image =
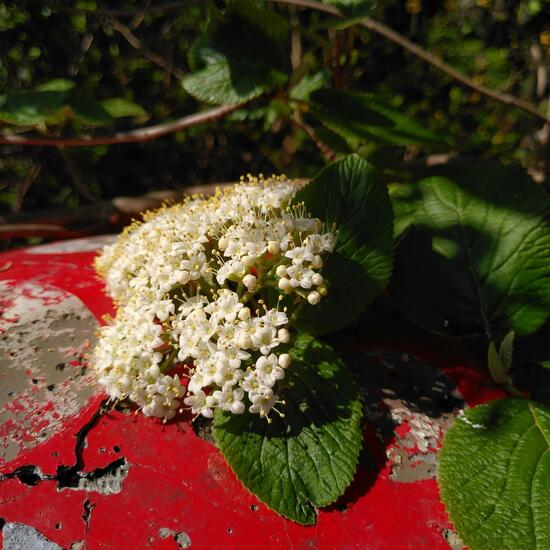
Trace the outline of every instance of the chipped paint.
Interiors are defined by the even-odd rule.
[[[60,546],[52,542],[31,526],[16,522],[7,522],[2,529],[3,539],[3,546],[4,550],[63,550]]]
[[[472,405],[500,396],[486,379],[445,343],[435,350],[434,341],[414,334],[407,341],[403,334],[390,335],[382,348],[368,336],[354,346],[369,352],[349,354],[348,358],[364,392],[366,445],[353,483],[335,505],[320,510],[316,527],[299,526],[275,514],[243,488],[212,443],[208,424],[193,429],[186,414],[165,424],[119,407],[108,409],[100,394],[71,404],[76,394],[92,390],[79,384],[87,379],[83,343],[91,337],[95,324],[86,307],[99,319],[113,308],[91,266],[99,240],[88,240],[0,254],[0,266],[10,264],[9,270],[0,273],[4,287],[1,317],[3,343],[0,374],[8,373],[9,383],[20,394],[30,391],[31,399],[7,409],[28,432],[10,428],[23,444],[17,456],[0,467],[0,519],[0,524],[19,523],[28,526],[57,548],[97,550],[128,548],[178,549],[245,548],[306,548],[328,550],[336,548],[380,550],[397,549],[462,550],[462,546],[451,525],[440,500],[434,474],[440,441],[453,417],[465,406],[454,386],[455,382]],[[40,427],[44,399],[59,397],[59,402],[51,401],[51,414],[59,408],[64,414]],[[400,352],[376,351],[394,346],[423,356],[423,362]],[[23,336],[28,353],[22,355],[17,339]],[[43,440],[36,439],[43,429],[52,429]],[[5,376],[0,382],[0,395],[8,382]],[[31,409],[36,418],[25,423]],[[453,381],[434,367],[444,368]],[[69,384],[65,394],[57,385]],[[0,415],[0,430],[6,428]],[[16,362],[9,354],[17,354]]]
[[[77,414],[94,392],[92,375],[88,371],[85,356],[95,338],[96,321],[84,304],[76,297],[61,289],[29,282],[19,283],[8,280],[0,282],[0,302],[1,306],[0,327],[0,465],[15,458],[19,453],[44,441],[61,428],[66,419]]]
[[[120,493],[123,487],[123,481],[127,476],[131,465],[123,457],[107,465],[105,468],[97,469],[91,472],[78,472],[74,479],[70,479],[67,483],[58,479],[59,483],[58,485],[60,490],[67,489],[94,492],[105,495],[110,495]]]
[[[427,479],[435,479],[437,467],[437,455],[444,435],[464,405],[451,380],[439,370],[407,354],[389,350],[379,354],[373,354],[363,381],[365,396],[365,414],[373,426],[380,443],[392,439],[386,449],[385,453],[391,467],[391,479],[396,482],[409,483]]]

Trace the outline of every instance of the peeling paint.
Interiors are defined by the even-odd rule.
[[[59,490],[67,489],[91,492],[96,492],[105,495],[119,494],[122,490],[124,480],[128,474],[131,465],[122,457],[102,468],[97,469],[90,472],[77,472],[73,475],[69,475],[64,479],[57,476]]]
[[[363,368],[362,384],[365,394],[365,415],[374,428],[377,437],[380,442],[393,441],[386,447],[386,456],[391,466],[391,480],[398,482],[409,483],[427,479],[435,479],[437,467],[437,455],[443,437],[464,405],[451,380],[437,369],[409,355],[387,349],[381,354],[373,354],[368,366]]]
[[[31,283],[16,284],[12,281],[0,281],[0,465],[13,459],[22,452],[46,440],[63,426],[64,421],[78,413],[94,392],[91,374],[88,372],[85,354],[92,344],[97,323],[87,308],[78,298],[58,288]]]
[[[447,528],[442,530],[442,535],[449,546],[453,550],[464,550],[466,547],[456,532],[451,529]]]
[[[52,542],[34,528],[28,525],[16,522],[6,522],[2,530],[3,538],[3,550],[63,550],[60,546]]]
[[[208,424],[190,427],[187,416],[164,424],[134,413],[122,403],[112,408],[96,394],[87,405],[69,403],[87,375],[83,344],[96,327],[82,303],[99,318],[114,310],[90,264],[98,243],[78,242],[0,254],[0,265],[9,264],[9,270],[0,273],[3,291],[0,301],[0,376],[22,375],[15,390],[19,394],[27,393],[33,400],[7,399],[13,405],[0,415],[0,466],[3,460],[1,443],[8,427],[17,438],[21,451],[15,460],[0,467],[0,523],[0,548],[2,544],[2,527],[7,521],[29,526],[48,543],[70,550],[121,548],[216,548],[351,548],[429,548],[433,550],[459,550],[463,548],[446,515],[434,477],[438,449],[449,422],[465,406],[452,381],[428,363],[447,369],[472,405],[499,397],[485,377],[444,343],[436,350],[434,339],[413,333],[402,349],[423,353],[426,363],[401,352],[375,351],[373,347],[403,346],[404,335],[389,334],[382,343],[365,339],[352,346],[370,352],[350,354],[359,367],[354,369],[364,393],[366,445],[353,482],[337,504],[319,510],[317,525],[309,528],[294,524],[275,514],[244,489],[213,444]],[[32,403],[39,404],[26,434],[3,424],[7,413],[24,418]],[[56,429],[41,442],[41,416],[52,415],[60,406],[65,416],[46,421],[45,430]],[[23,341],[29,351],[20,370],[19,331],[26,332]],[[76,385],[64,394],[60,391],[64,383]],[[44,362],[48,369],[37,370]],[[0,395],[5,380],[0,379]]]
[[[183,549],[188,548],[191,546],[191,541],[190,537],[186,533],[182,531],[175,534],[175,540],[179,547]]]

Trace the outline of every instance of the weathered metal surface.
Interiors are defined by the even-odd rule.
[[[60,546],[50,541],[35,529],[25,524],[15,522],[13,523],[6,523],[3,528],[4,545],[3,546],[4,550],[20,550],[24,549],[33,550],[62,550]]]
[[[92,344],[97,323],[95,319],[81,301],[70,293],[56,288],[35,283],[9,281],[0,281],[0,305],[2,312],[0,319],[0,465],[17,457],[20,452],[44,441],[61,428],[68,417],[74,416],[90,398],[93,388],[84,355]]]
[[[50,370],[60,353],[71,353],[78,362],[85,340],[91,341],[93,324],[82,303],[98,318],[113,309],[91,267],[94,251],[80,252],[95,245],[88,241],[47,248],[0,255],[0,265],[10,265],[0,276],[8,296],[0,320],[10,327],[1,334],[8,357],[2,357],[0,394],[5,403],[21,403],[25,412],[10,433],[21,444],[15,457],[11,440],[6,444],[10,451],[0,469],[0,528],[3,524],[4,544],[12,540],[14,525],[23,548],[41,548],[35,540],[69,549],[176,548],[215,549],[245,548],[342,549],[411,549],[458,550],[462,548],[441,504],[435,479],[437,453],[444,433],[466,402],[471,404],[500,396],[479,371],[457,352],[414,337],[361,342],[361,350],[344,355],[357,374],[365,396],[365,448],[354,482],[336,504],[320,511],[315,527],[301,527],[276,515],[243,488],[208,438],[208,428],[194,431],[185,415],[166,424],[132,413],[129,409],[105,410],[103,395],[90,395],[91,385],[83,363],[61,370]],[[40,437],[40,408],[33,404],[51,402],[52,411],[45,437]],[[47,393],[50,383],[66,390]],[[35,325],[41,328],[32,335],[25,332]],[[9,385],[13,393],[6,402],[5,389]],[[27,393],[39,385],[30,402]]]

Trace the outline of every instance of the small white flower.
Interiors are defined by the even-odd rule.
[[[284,378],[284,370],[279,364],[278,357],[274,354],[270,354],[268,357],[263,356],[258,359],[256,363],[256,370],[257,376],[260,382],[269,387],[272,387],[276,381]]]
[[[264,393],[253,395],[251,399],[252,404],[249,408],[249,412],[257,414],[260,414],[260,416],[267,416],[270,411],[279,400],[279,396],[273,393],[272,389],[267,389]]]
[[[232,387],[224,386],[222,391],[216,390],[213,395],[218,400],[218,405],[222,410],[231,412],[234,414],[242,414],[245,409],[245,405],[243,402],[244,394],[244,390],[240,388],[235,389]]]
[[[296,247],[287,251],[284,256],[292,260],[293,265],[301,265],[305,262],[311,262],[315,256],[313,254],[307,246],[303,246],[299,247]]]
[[[198,390],[194,395],[189,396],[184,399],[184,403],[191,407],[192,414],[200,414],[207,418],[212,418],[214,413],[213,408],[215,404],[216,400],[213,396],[207,396],[202,390]]]

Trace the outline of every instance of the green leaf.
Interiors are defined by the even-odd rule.
[[[493,341],[489,342],[488,355],[488,364],[489,370],[494,381],[499,384],[507,384],[510,380],[507,374],[507,369],[505,365],[504,365],[500,356]]]
[[[304,74],[302,77],[290,91],[290,98],[296,100],[305,101],[309,100],[311,93],[325,86],[330,79],[330,76],[327,70],[323,69],[311,74]]]
[[[499,355],[503,364],[508,372],[513,365],[514,345],[515,334],[514,331],[510,331],[504,338],[501,343],[499,351]]]
[[[197,71],[211,64],[224,63],[228,63],[228,57],[214,41],[210,36],[202,35],[195,40],[191,46],[188,53],[188,60],[190,67],[193,71]]]
[[[68,100],[68,105],[74,114],[75,121],[91,126],[99,126],[112,123],[113,119],[107,110],[98,102],[91,98],[79,93],[72,93]]]
[[[243,484],[271,508],[280,514],[301,524],[315,524],[317,507],[329,505],[338,498],[353,479],[362,442],[361,426],[362,408],[357,388],[347,369],[330,347],[305,334],[299,334],[290,350],[292,364],[287,371],[281,398],[285,400],[284,419],[273,413],[271,425],[257,415],[248,413],[240,415],[218,412],[214,422],[214,436],[222,453]]]
[[[550,310],[550,201],[545,192],[520,169],[484,162],[437,167],[438,176],[430,177],[415,184],[420,195],[420,205],[415,214],[413,224],[397,248],[394,272],[391,284],[391,293],[397,305],[410,319],[429,330],[457,336],[486,335],[489,340],[499,341],[511,330],[518,336],[531,334],[545,324]]]
[[[329,229],[335,226],[338,232],[334,251],[330,254],[322,271],[328,286],[328,294],[316,306],[304,305],[297,320],[298,327],[313,333],[322,334],[341,329],[355,320],[374,297],[380,293],[387,282],[392,270],[393,244],[393,216],[387,189],[370,164],[355,155],[350,155],[326,167],[306,186],[295,195],[293,202],[304,202],[307,210],[314,217],[321,219]]]
[[[417,185],[410,184],[393,183],[388,186],[389,194],[392,204],[394,215],[394,236],[397,241],[403,236],[414,221],[416,211],[420,206],[421,193]]]
[[[36,87],[36,91],[46,91],[65,92],[69,91],[74,88],[75,85],[74,82],[66,79],[53,79],[41,85]]]
[[[261,95],[270,89],[280,85],[286,80],[286,75],[270,68],[252,65],[245,62],[232,61],[231,63],[225,62],[209,64],[205,69],[185,77],[182,84],[184,88],[189,94],[202,101],[212,104],[240,104]]]
[[[423,125],[382,101],[373,95],[333,90],[319,90],[311,95],[311,113],[329,128],[338,133],[347,140],[352,148],[356,149],[363,143],[373,141],[391,145],[439,144],[447,142],[447,138],[429,131]]]
[[[190,68],[195,72],[185,77],[182,81],[183,87],[189,94],[202,101],[214,104],[237,104],[245,102],[283,84],[288,77],[278,69],[282,55],[277,45],[263,32],[253,27],[246,21],[233,17],[224,22],[216,31],[213,37],[200,35],[193,44],[188,55]]]
[[[445,437],[440,455],[439,480],[441,495],[460,537],[468,546],[477,550],[544,548],[550,548],[550,408],[524,399],[507,399],[481,405],[467,411],[462,418],[458,418]]]
[[[272,10],[266,8],[265,6],[259,7],[256,1],[250,0],[230,0],[229,3],[237,13],[255,27],[277,42],[281,42],[285,40],[289,31],[289,24],[285,18]]]
[[[147,116],[147,112],[140,106],[133,102],[123,98],[112,98],[101,101],[101,106],[110,116],[115,118],[128,117],[143,117]]]
[[[60,112],[65,102],[68,93],[61,91],[24,91],[22,92],[8,93],[0,99],[0,121],[15,125],[30,126],[42,124],[56,119],[60,116]]]
[[[323,0],[323,3],[327,4],[334,5],[342,9],[345,13],[350,14],[357,14],[358,20],[361,14],[366,15],[372,13],[372,4],[371,0]]]

